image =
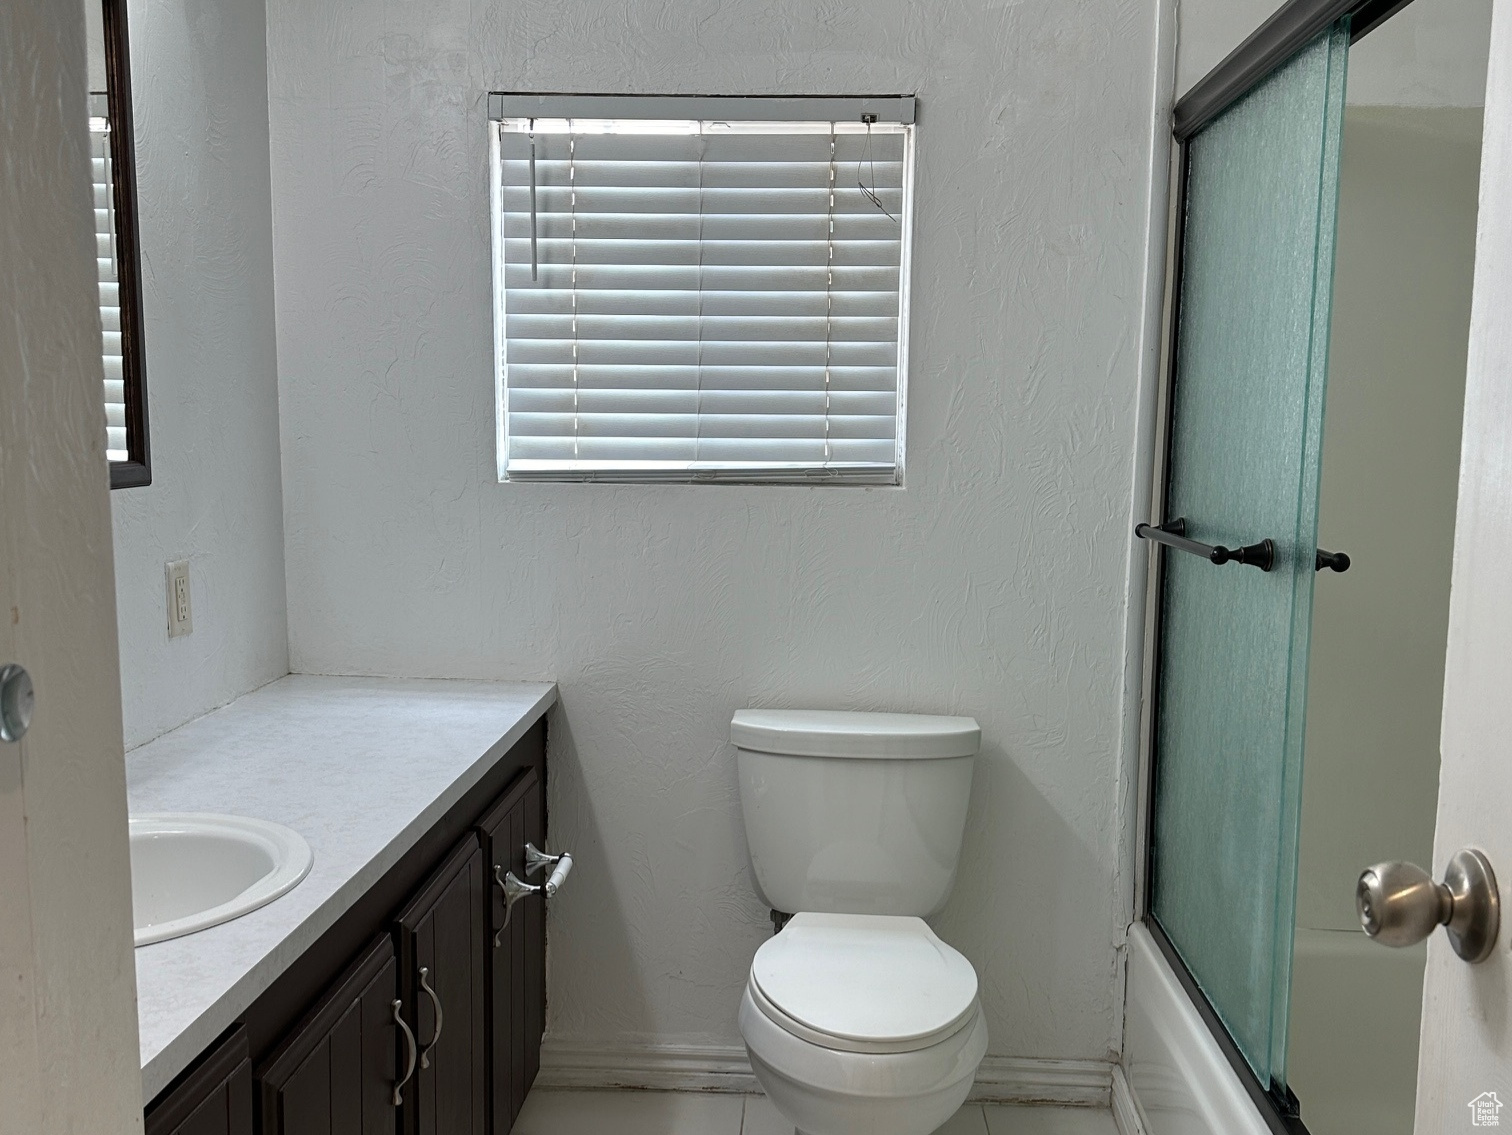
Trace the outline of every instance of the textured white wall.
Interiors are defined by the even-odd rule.
[[[1348,100],[1352,105],[1437,106],[1473,107],[1483,104],[1489,43],[1491,0],[1416,0],[1362,40],[1349,53]],[[1180,0],[1176,91],[1184,93],[1235,48],[1282,3],[1278,0]]]
[[[1124,862],[1125,653],[1156,92],[1155,0],[839,4],[793,0],[602,0],[598,3],[269,0],[269,55],[280,381],[292,662],[296,671],[559,679],[564,702],[552,722],[552,841],[578,853],[572,883],[552,908],[551,1036],[579,1045],[738,1044],[735,1011],[752,953],[771,930],[748,877],[727,723],[746,704],[892,709],[975,714],[985,734],[959,885],[937,928],[978,965],[996,1054],[1105,1058],[1119,1043],[1118,953],[1129,904]],[[491,89],[731,93],[917,92],[921,98],[907,489],[498,484],[494,474],[485,92]]]
[[[126,743],[132,747],[288,672],[276,375],[264,9],[261,0],[132,0],[129,7],[144,296],[145,343],[153,485],[112,492]],[[167,639],[165,561],[189,558],[195,630],[186,638]]]

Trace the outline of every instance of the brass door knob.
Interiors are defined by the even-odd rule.
[[[1374,940],[1392,947],[1410,946],[1427,938],[1438,925],[1443,925],[1457,954],[1471,964],[1488,958],[1496,942],[1499,928],[1499,897],[1494,873],[1487,858],[1477,849],[1464,849],[1451,858],[1442,883],[1436,883],[1425,870],[1410,863],[1390,862],[1374,865],[1362,873],[1356,887],[1356,902],[1362,928]]]

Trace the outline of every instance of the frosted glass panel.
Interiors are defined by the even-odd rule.
[[[1273,539],[1277,560],[1272,571],[1165,550],[1157,724],[1152,912],[1263,1083],[1285,1083],[1286,1021],[1294,903],[1307,650],[1314,569],[1319,458],[1348,34],[1342,22],[1308,46],[1190,142],[1166,519],[1185,517],[1189,538],[1232,547]]]

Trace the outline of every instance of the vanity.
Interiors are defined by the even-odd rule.
[[[273,821],[300,833],[314,854],[308,877],[273,902],[229,922],[136,949],[146,1135],[507,1135],[538,1069],[545,1014],[545,909],[547,879],[563,880],[569,861],[527,862],[526,845],[546,850],[545,715],[556,700],[555,685],[295,676],[279,680],[127,754],[128,794],[132,813],[223,813]]]

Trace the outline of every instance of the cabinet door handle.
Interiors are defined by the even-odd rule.
[[[403,1104],[402,1089],[414,1074],[417,1056],[417,1046],[414,1034],[401,1016],[402,1001],[395,999],[391,1003],[393,1018],[406,1039],[408,1053],[406,1070],[402,1078],[395,1084],[392,1099],[393,1106],[397,1108]]]
[[[428,967],[421,967],[419,971],[419,986],[429,997],[433,1005],[435,1016],[435,1024],[432,1039],[420,1055],[420,1067],[427,1070],[430,1066],[429,1056],[436,1046],[442,1034],[444,1018],[441,1002],[437,994],[428,982]]]

